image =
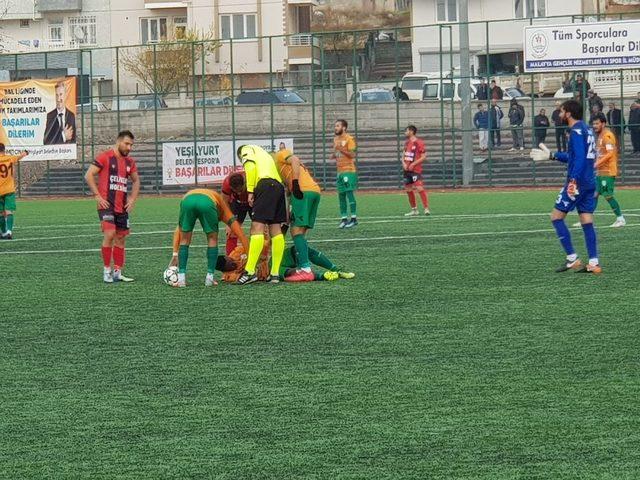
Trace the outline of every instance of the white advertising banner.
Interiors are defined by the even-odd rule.
[[[236,154],[232,141],[198,141],[196,145],[192,142],[169,142],[163,144],[163,185],[190,185],[199,184],[221,183],[228,174],[241,168],[239,160],[235,160],[236,166],[233,165]],[[280,143],[284,143],[288,149],[293,149],[293,138],[274,138],[273,145],[270,139],[262,139],[236,140],[236,147],[245,144],[258,145],[269,151],[277,150]],[[193,162],[197,156],[197,173]]]
[[[578,23],[563,25],[524,27],[524,68],[527,73],[562,71],[600,70],[609,69],[631,69],[640,68],[640,20],[621,22]]]

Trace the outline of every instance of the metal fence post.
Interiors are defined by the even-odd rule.
[[[310,77],[311,99],[312,144],[312,156],[313,160],[312,164],[312,168],[314,176],[317,176],[317,159],[316,136],[316,122],[315,109],[316,105],[315,98],[315,55],[314,51],[315,37],[312,33],[311,39],[312,49],[312,61]]]
[[[357,34],[355,31],[351,34],[353,35],[352,49],[352,76],[353,92],[352,96],[354,104],[354,133],[356,144],[358,146],[358,98],[357,100],[358,82],[357,51],[357,47],[356,42],[357,38]],[[360,156],[356,155],[356,165],[358,165],[359,157]],[[345,92],[346,90],[346,83],[345,85]]]
[[[275,138],[274,131],[274,113],[273,90],[273,62],[272,37],[270,36],[268,37],[269,65],[269,86],[270,96],[269,94],[270,102],[270,139],[272,147],[275,152],[274,139]]]
[[[321,96],[321,117],[322,121],[321,125],[322,131],[322,155],[323,153],[322,167],[323,173],[322,178],[323,188],[326,189],[327,175],[327,160],[326,137],[326,122],[325,99],[325,65],[324,42],[324,36],[321,36],[321,89],[322,87]]]
[[[206,102],[206,53],[205,42],[202,42],[201,45],[202,49],[201,56],[201,75],[202,97],[202,110],[203,132],[202,131],[204,141],[207,141],[206,108],[207,105]],[[223,102],[224,105],[224,99]]]
[[[403,171],[401,153],[400,128],[400,110],[399,105],[400,101],[399,86],[399,60],[398,37],[399,31],[396,27],[394,30],[394,69],[395,85],[396,89],[395,94],[396,137],[396,158],[398,162],[398,166],[399,184],[402,185],[402,169]]]
[[[47,197],[49,197],[51,193],[51,177],[50,160],[46,160],[46,171],[47,181],[46,185]],[[44,54],[44,73],[45,79],[48,78],[48,57],[46,51]],[[65,128],[63,124],[61,128]],[[82,104],[81,107],[82,110]],[[75,103],[75,98],[74,101]]]
[[[230,59],[229,63],[230,67],[231,85],[231,129],[233,149],[234,169],[237,165],[236,144],[236,136],[235,113],[235,105],[234,72],[233,49],[233,38],[229,38],[229,49]]]
[[[159,140],[158,133],[158,96],[157,73],[157,44],[153,43],[153,64],[154,86],[153,90],[154,92],[154,145],[155,167],[155,183],[156,193],[160,194],[159,176],[158,172],[159,168],[158,141]]]
[[[115,48],[116,60],[115,59],[116,65],[116,95],[117,117],[117,130],[120,131],[121,129],[120,106],[120,68],[119,53],[120,47],[116,46]],[[154,63],[154,69],[155,67],[155,61]]]
[[[84,121],[85,119],[84,114],[84,110],[82,107],[80,110],[80,122],[82,126],[81,135],[81,142],[82,146],[81,151],[81,171],[84,175],[85,167],[85,149],[86,151],[85,132],[86,126]],[[80,78],[79,94],[81,99],[84,98],[84,89],[83,85],[84,67],[83,54],[81,49],[79,52],[79,80]],[[86,191],[86,186],[85,181],[82,181],[82,194],[85,195]]]
[[[191,42],[191,63],[192,85],[192,89],[193,131],[194,163],[195,185],[198,185],[198,163],[197,140],[197,109],[196,102],[197,82],[195,66],[196,61],[195,50],[195,42]]]

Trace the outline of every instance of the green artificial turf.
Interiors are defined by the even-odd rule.
[[[404,219],[408,206],[404,195],[358,195],[361,224],[351,231],[337,230],[337,197],[325,195],[311,243],[358,277],[333,283],[203,287],[206,265],[203,234],[198,233],[190,256],[189,289],[172,289],[162,283],[162,273],[170,257],[171,230],[175,227],[179,198],[141,198],[133,215],[126,272],[136,283],[107,285],[101,283],[100,234],[93,201],[20,201],[13,242],[0,242],[0,478],[122,478],[321,479],[452,478],[481,479],[548,478],[636,479],[640,477],[640,248],[640,190],[617,194],[630,224],[622,230],[598,228],[603,276],[552,273],[564,258],[547,217],[557,192],[456,192],[431,195],[433,217]],[[615,220],[603,201],[595,223],[602,228]],[[585,252],[581,229],[571,229],[580,254]]]

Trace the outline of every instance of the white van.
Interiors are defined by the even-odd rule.
[[[421,72],[415,73],[408,73],[404,75],[401,82],[401,86],[402,90],[406,93],[410,100],[422,100],[423,92],[423,88],[429,79],[428,74]]]
[[[443,79],[441,84],[439,79],[425,82],[423,89],[422,100],[448,100],[461,101],[461,79],[456,79],[452,80],[448,79]],[[476,79],[471,79],[471,99],[476,99],[477,86],[481,83]]]

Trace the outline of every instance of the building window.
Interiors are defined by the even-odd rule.
[[[235,39],[241,39],[256,38],[256,14],[234,14],[232,15],[220,15],[221,38],[224,40]]]
[[[546,17],[546,0],[515,0],[515,18],[529,18]]]
[[[141,18],[141,40],[143,44],[156,43],[167,40],[167,18]]]
[[[48,34],[49,45],[53,47],[59,47],[64,45],[63,21],[61,20],[50,21],[48,27],[49,36]]]
[[[174,17],[173,21],[174,25],[174,38],[178,40],[185,38],[187,29],[187,17]]]
[[[20,22],[20,28],[29,28],[30,24],[29,19],[21,19]]]
[[[458,11],[457,0],[436,0],[436,17],[438,22],[457,22],[458,18]]]
[[[70,47],[72,47],[96,45],[97,41],[96,28],[96,16],[84,16],[82,17],[73,17],[69,18]]]

